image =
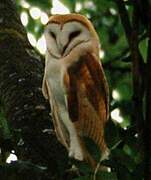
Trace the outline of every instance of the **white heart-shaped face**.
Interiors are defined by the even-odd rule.
[[[46,28],[45,31],[45,36],[47,47],[47,49],[51,55],[57,58],[63,57],[67,55],[75,48],[80,44],[83,43],[87,42],[91,40],[93,36],[91,32],[87,29],[88,28],[81,23],[76,21],[69,21],[63,25],[55,23],[49,23]]]

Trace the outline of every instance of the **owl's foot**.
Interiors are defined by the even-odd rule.
[[[69,157],[75,158],[75,159],[80,161],[84,160],[83,153],[79,143],[76,141],[71,141],[69,152]]]
[[[108,159],[110,152],[111,151],[107,148],[105,152],[102,153],[102,158],[101,156],[100,162],[101,162]]]

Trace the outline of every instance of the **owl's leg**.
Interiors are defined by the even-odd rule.
[[[65,125],[61,127],[66,129],[64,130],[67,131],[69,135],[69,139],[70,145],[69,143],[69,148],[66,149],[69,149],[69,157],[72,157],[76,159],[81,161],[84,160],[82,149],[80,145],[80,141],[75,127],[72,121],[70,120],[64,95],[62,94],[65,94],[60,81],[58,82],[59,77],[56,77],[56,79],[49,79],[50,85],[51,83],[52,92],[53,92],[51,97],[53,97],[53,101],[52,105],[55,104],[55,108],[53,109],[56,109],[57,115],[55,116],[59,116],[58,121],[61,121],[56,123],[60,124],[58,123]],[[58,129],[58,131],[62,131],[63,132],[59,132],[59,134],[63,134],[64,133],[63,130],[60,128],[61,126]],[[64,134],[62,137],[63,141],[65,136]],[[64,145],[67,143],[63,143]]]
[[[64,124],[69,134],[70,139],[69,152],[69,157],[72,157],[76,159],[81,161],[85,159],[84,158],[82,148],[80,144],[80,140],[77,133],[74,125],[70,119],[69,118],[68,114],[66,110],[65,110],[61,112],[61,117]]]
[[[84,158],[83,159],[83,154],[82,150],[80,146],[80,144],[77,138],[78,137],[73,136],[75,135],[70,133],[70,146],[69,153],[69,157],[73,157],[78,160],[82,161]]]

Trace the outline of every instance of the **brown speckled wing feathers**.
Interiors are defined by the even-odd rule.
[[[93,54],[88,54],[81,57],[78,63],[74,64],[70,67],[68,69],[64,77],[64,82],[66,87],[67,93],[67,100],[68,110],[71,121],[73,121],[76,128],[78,132],[79,136],[87,136],[93,139],[95,143],[99,146],[102,151],[105,151],[107,147],[104,141],[104,126],[108,116],[108,89],[103,70],[101,65]]]

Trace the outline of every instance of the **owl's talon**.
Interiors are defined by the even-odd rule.
[[[73,157],[73,153],[70,149],[69,153],[69,157],[72,158]]]
[[[83,155],[80,148],[75,147],[71,147],[69,151],[69,157],[74,158],[77,160],[82,161],[83,159]]]
[[[110,154],[110,150],[108,149],[102,154],[101,161],[108,160],[109,154]]]

